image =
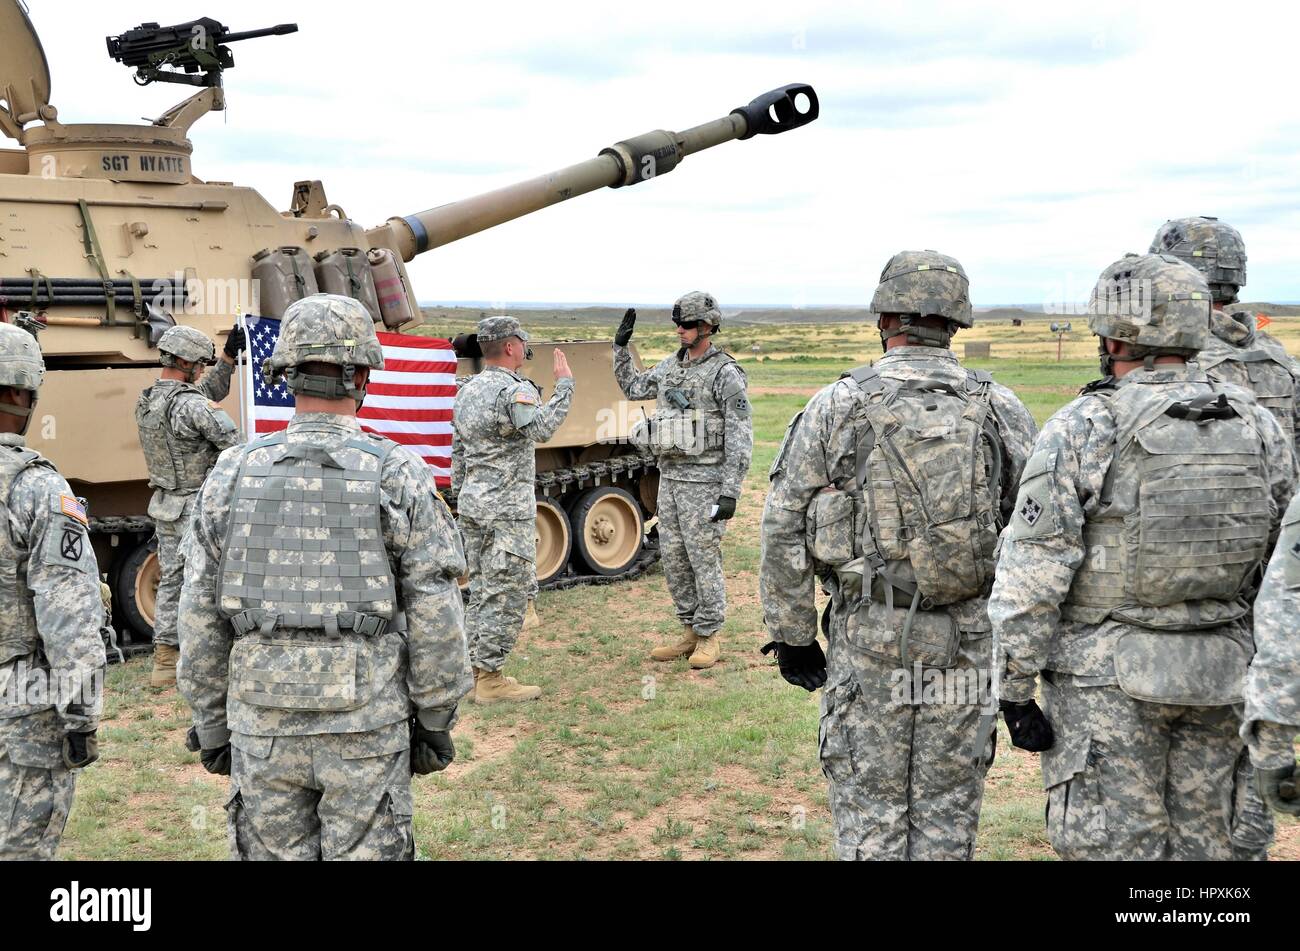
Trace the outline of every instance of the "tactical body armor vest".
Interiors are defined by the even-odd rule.
[[[1244,595],[1250,578],[1267,553],[1270,525],[1270,493],[1262,466],[1263,440],[1249,421],[1249,405],[1210,383],[1205,394],[1190,400],[1169,395],[1169,385],[1139,382],[1116,391],[1099,390],[1094,395],[1107,400],[1116,419],[1116,454],[1104,481],[1100,509],[1084,524],[1083,535],[1087,553],[1061,608],[1064,618],[1096,625],[1111,617],[1151,631],[1182,632],[1217,627],[1248,613]]]
[[[396,663],[393,646],[369,648],[404,627],[382,531],[380,485],[384,461],[395,444],[363,433],[329,447],[290,442],[284,431],[249,444],[237,476],[219,572],[218,607],[231,622],[237,641],[231,655],[231,703],[281,711],[320,713],[358,710],[371,703],[373,691],[392,675],[376,668]],[[254,732],[272,731],[263,720]]]
[[[150,476],[149,484],[153,488],[174,492],[189,493],[198,491],[221,451],[204,439],[183,439],[177,436],[172,428],[171,415],[175,400],[183,394],[195,394],[206,401],[206,397],[196,386],[178,381],[159,381],[143,391],[137,403],[136,418],[141,442]]]
[[[846,373],[865,395],[856,427],[855,478],[850,492],[829,488],[816,496],[812,518],[814,558],[836,570],[842,593],[851,597],[857,576],[870,583],[857,599],[857,628],[875,630],[881,617],[897,620],[896,645],[863,647],[870,651],[942,667],[954,663],[959,634],[946,606],[988,595],[992,582],[993,554],[1002,524],[1000,489],[1005,450],[991,414],[991,375],[966,369],[964,385],[937,379],[893,381],[869,366]]]
[[[1197,357],[1198,366],[1214,381],[1239,385],[1251,391],[1259,403],[1274,415],[1293,443],[1295,438],[1295,422],[1296,380],[1291,371],[1289,357],[1284,349],[1274,341],[1257,338],[1252,346],[1236,347],[1216,337],[1212,337],[1208,345]]]
[[[736,362],[729,354],[716,350],[701,363],[688,366],[677,363],[660,380],[655,414],[650,423],[649,435],[650,447],[665,463],[715,465],[725,461],[725,418],[721,406],[715,398],[715,384],[720,371]]]
[[[4,606],[0,613],[0,665],[30,654],[40,646],[33,604],[27,589],[26,578],[19,575],[19,553],[8,533],[8,505],[15,481],[28,468],[39,466],[53,470],[54,466],[35,451],[11,446],[0,446],[0,603]]]

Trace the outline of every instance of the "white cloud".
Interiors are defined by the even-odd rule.
[[[1290,7],[1183,3],[799,5],[768,3],[551,4],[291,3],[222,1],[218,17],[238,31],[296,19],[300,34],[235,45],[236,69],[226,77],[230,114],[207,117],[194,129],[197,174],[257,187],[273,204],[287,206],[294,180],[321,177],[332,200],[368,226],[588,158],[616,140],[657,128],[681,129],[723,114],[771,86],[810,81],[821,93],[822,119],[805,129],[691,155],[665,180],[585,197],[432,252],[410,266],[422,299],[667,302],[688,288],[707,287],[727,303],[854,303],[867,301],[884,261],[902,247],[932,247],[955,255],[968,267],[976,303],[1034,302],[1086,284],[1125,250],[1143,250],[1166,217],[1212,213],[1239,225],[1250,248],[1250,297],[1298,300],[1300,118],[1292,99],[1296,14]],[[122,0],[110,7],[87,0],[28,0],[52,65],[54,101],[66,121],[127,121],[161,112],[184,95],[182,86],[134,88],[125,69],[108,61],[102,39],[148,20],[174,20],[176,5],[155,0]]]

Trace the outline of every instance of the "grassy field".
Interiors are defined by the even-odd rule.
[[[724,335],[749,375],[755,413],[755,454],[744,497],[725,540],[729,604],[721,664],[709,671],[691,671],[684,661],[657,665],[646,657],[650,647],[677,634],[672,610],[658,569],[631,584],[543,593],[539,606],[544,625],[523,635],[509,671],[547,691],[538,703],[514,707],[463,707],[456,762],[442,775],[415,779],[417,843],[422,858],[829,859],[826,794],[816,755],[818,698],[787,685],[757,649],[766,641],[757,595],[758,527],[767,470],[787,422],[809,397],[842,371],[879,356],[878,337],[865,325],[738,326]],[[227,856],[224,814],[226,780],[208,775],[183,747],[188,711],[173,690],[159,694],[147,688],[148,657],[111,669],[100,762],[82,775],[61,856],[94,859],[219,859]],[[1096,374],[1095,343],[1084,331],[1070,334],[1056,363],[1056,337],[1042,324],[988,324],[958,336],[958,354],[966,341],[990,341],[991,357],[971,362],[1020,394],[1040,423]],[[1043,797],[1036,757],[1011,748],[1002,726],[997,760],[988,777],[977,856],[990,859],[1054,857],[1043,830]],[[635,339],[648,361],[676,346],[666,326],[644,321]],[[1274,858],[1300,857],[1300,825],[1281,819]],[[1300,354],[1300,318],[1269,328]],[[571,335],[569,325],[527,322],[544,339]],[[435,324],[431,331],[450,335],[471,325]]]

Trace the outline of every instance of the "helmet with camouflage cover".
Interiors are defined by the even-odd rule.
[[[215,345],[204,333],[192,327],[177,325],[166,330],[158,340],[158,348],[160,352],[160,363],[166,367],[176,367],[178,358],[196,364],[213,365],[216,361]]]
[[[881,329],[882,345],[895,336],[906,334],[909,343],[947,348],[955,329],[974,326],[968,277],[957,259],[931,250],[899,252],[892,257],[883,270],[869,310],[876,315],[895,314],[901,317],[901,326],[891,331]],[[925,326],[916,320],[922,317],[941,317],[946,322],[943,329]]]
[[[30,406],[24,407],[5,401],[0,402],[0,412],[24,418],[24,422],[19,434],[26,432],[44,375],[44,362],[39,345],[34,335],[13,325],[0,323],[0,388],[15,388],[32,392]]]
[[[1214,217],[1203,216],[1168,220],[1157,232],[1148,251],[1154,254],[1171,254],[1193,266],[1203,274],[1217,303],[1229,303],[1236,300],[1239,288],[1246,284],[1246,251],[1242,237],[1236,229]]]
[[[1127,342],[1133,356],[1144,360],[1149,368],[1157,355],[1194,356],[1206,343],[1212,306],[1209,288],[1200,272],[1170,254],[1129,254],[1104,269],[1095,285],[1088,306],[1088,322],[1090,330],[1102,340],[1099,346],[1103,373],[1110,374],[1114,358],[1105,352],[1105,338]]]
[[[682,296],[674,304],[671,315],[674,322],[696,320],[708,323],[715,332],[721,327],[721,312],[715,297],[707,292],[693,291]]]
[[[355,371],[362,368],[383,369],[384,358],[371,315],[364,305],[352,298],[329,294],[315,294],[294,302],[285,311],[276,345],[270,358],[263,364],[263,377],[270,384],[282,376],[291,392],[332,400],[350,396],[360,405],[365,395],[365,386],[357,387],[354,382]],[[341,367],[340,377],[302,372],[298,368],[305,364],[327,364]]]

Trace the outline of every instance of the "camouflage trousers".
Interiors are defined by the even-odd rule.
[[[716,483],[692,482],[661,478],[658,494],[657,512],[662,560],[667,585],[680,622],[693,628],[697,636],[706,637],[716,634],[725,620],[726,596],[721,547],[726,521],[710,522],[710,510],[717,501],[720,489]]]
[[[964,649],[954,670],[971,673],[947,678],[961,687],[940,695],[926,694],[911,682],[917,670],[904,671],[897,662],[862,656],[853,659],[854,673],[823,690],[819,745],[822,769],[828,779],[836,858],[843,860],[968,860],[973,857],[985,776],[994,751],[989,747],[978,770],[971,755],[979,724],[981,691],[976,684],[982,674]],[[930,668],[921,672],[920,684],[925,684]]]
[[[1047,832],[1053,848],[1065,860],[1227,860],[1233,858],[1233,785],[1242,744],[1237,733],[1241,718],[1233,707],[1178,706],[1134,700],[1116,686],[1084,686],[1068,675],[1045,675],[1042,688],[1045,713],[1055,729],[1056,743],[1040,757],[1047,796]]]
[[[465,616],[465,625],[471,665],[481,670],[496,671],[503,667],[518,638],[529,599],[536,591],[536,552],[535,519],[498,519],[481,521],[462,515],[459,522],[464,542],[469,578],[469,588]]]
[[[177,615],[184,565],[180,553],[180,546],[191,520],[197,494],[187,498],[181,517],[172,522],[155,520],[155,532],[160,575],[156,598],[154,626],[154,643],[178,647]]]
[[[1274,839],[1274,819],[1272,811],[1262,800],[1255,787],[1255,770],[1250,762],[1248,753],[1244,748],[1238,757],[1233,794],[1233,818],[1232,835],[1233,859],[1239,861],[1267,861],[1268,850]]]
[[[243,860],[411,860],[414,856],[408,723],[402,722],[365,733],[267,737],[232,734],[231,788],[226,810],[232,858]]]
[[[76,775],[64,766],[57,746],[52,734],[41,742],[33,742],[27,737],[20,739],[12,734],[28,724],[0,720],[0,860],[53,860],[73,802]]]

